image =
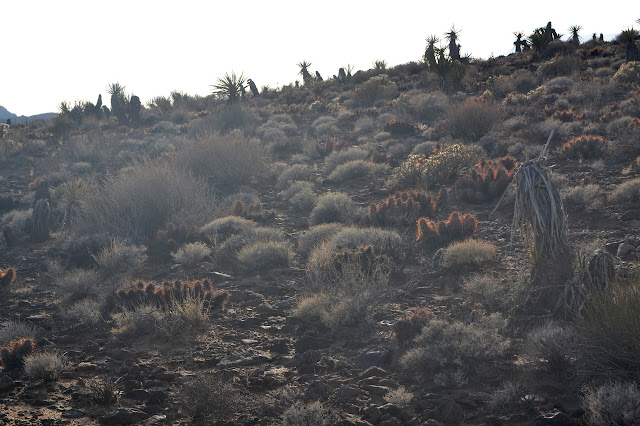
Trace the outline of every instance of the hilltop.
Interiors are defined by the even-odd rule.
[[[47,113],[39,114],[31,116],[19,116],[9,111],[4,107],[0,105],[0,122],[6,123],[9,118],[13,124],[23,124],[29,121],[40,120],[48,120],[55,116],[55,113]]]
[[[532,49],[483,61],[460,57],[459,47],[440,50],[430,43],[422,60],[389,68],[381,59],[368,70],[337,69],[335,78],[320,79],[306,60],[299,63],[301,82],[278,88],[261,87],[234,72],[219,78],[210,97],[175,92],[143,102],[118,83],[109,86],[110,97],[64,107],[51,121],[0,127],[0,311],[4,320],[0,332],[0,419],[17,424],[130,424],[363,425],[510,424],[600,424],[620,422],[621,406],[638,407],[640,359],[638,332],[638,227],[640,223],[640,63],[632,60],[635,33],[628,44],[551,40],[541,28],[531,36]]]

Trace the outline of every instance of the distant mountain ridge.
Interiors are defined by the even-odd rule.
[[[20,124],[39,119],[44,120],[48,120],[57,114],[55,113],[44,113],[31,116],[19,116],[9,111],[4,107],[0,105],[0,122],[5,123],[10,118],[13,124]]]

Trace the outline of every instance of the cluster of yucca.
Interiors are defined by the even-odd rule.
[[[273,217],[274,213],[266,210],[261,202],[246,203],[239,199],[233,202],[232,209],[232,215],[239,216],[251,220],[260,221],[264,221],[269,219]]]
[[[447,191],[443,188],[437,196],[431,194],[426,192],[414,191],[408,191],[398,192],[377,203],[371,203],[365,216],[364,220],[365,224],[379,226],[399,225],[413,223],[420,217],[434,217],[439,203],[444,202],[447,197]]]
[[[450,214],[446,221],[436,221],[422,217],[417,220],[417,226],[416,245],[431,247],[445,245],[452,241],[462,240],[471,237],[476,233],[478,221],[474,214],[470,213],[462,213],[455,211]]]
[[[30,338],[23,337],[23,338],[13,340],[6,346],[0,348],[0,362],[5,370],[10,370],[19,369],[22,367],[24,359],[34,353],[36,348],[36,344],[34,340]]]
[[[482,160],[472,169],[458,182],[457,187],[460,191],[462,198],[470,202],[482,202],[490,200],[500,196],[506,189],[516,169],[516,161],[514,157],[510,156],[506,156],[502,158],[494,160]]]
[[[563,156],[570,158],[582,158],[580,159],[596,158],[603,154],[608,148],[610,142],[600,136],[594,135],[583,135],[571,139],[561,147],[560,151]]]
[[[408,121],[401,121],[391,120],[384,125],[383,131],[390,133],[393,136],[404,136],[411,135],[415,134],[419,132],[419,128],[415,125],[407,122]]]
[[[445,183],[457,173],[462,168],[470,165],[477,161],[478,156],[474,150],[462,144],[454,144],[443,148],[434,155],[427,157],[423,154],[414,154],[409,156],[400,166],[397,172],[399,180],[405,184],[414,184],[416,183],[426,189],[436,187]]]
[[[135,281],[120,288],[116,291],[116,298],[119,304],[123,306],[133,306],[140,303],[149,303],[164,306],[169,306],[175,302],[181,302],[186,300],[191,297],[201,298],[208,309],[216,310],[222,308],[226,303],[229,297],[229,293],[225,291],[218,291],[214,289],[210,280],[206,279],[187,281],[176,280],[174,281],[166,281],[161,283],[147,282],[140,280]]]
[[[158,230],[154,238],[146,241],[145,244],[147,248],[147,255],[155,262],[160,263],[169,261],[171,258],[171,253],[176,251],[181,246],[188,243],[201,242],[210,245],[212,240],[196,226],[170,224],[164,229]]]

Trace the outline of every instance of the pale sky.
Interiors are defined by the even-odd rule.
[[[527,34],[551,20],[557,32],[567,35],[569,25],[582,25],[582,39],[589,39],[594,32],[612,35],[636,24],[640,12],[634,2],[628,0],[588,7],[586,3],[541,0],[536,2],[476,1],[367,1],[331,0],[302,2],[285,0],[238,1],[88,0],[16,0],[0,3],[0,37],[3,52],[0,62],[0,104],[17,115],[32,115],[47,112],[56,112],[61,101],[89,100],[94,103],[100,93],[108,106],[107,85],[118,82],[126,86],[127,92],[139,96],[143,104],[155,96],[168,96],[173,90],[202,95],[209,94],[218,77],[232,71],[253,79],[259,87],[266,84],[273,88],[299,80],[297,63],[305,60],[312,63],[311,70],[327,78],[349,63],[357,69],[369,69],[376,59],[385,59],[390,66],[421,59],[427,37],[432,34],[441,38],[454,25],[460,32],[461,51],[481,59],[513,52],[513,32],[521,31]],[[638,10],[633,17],[625,11]]]

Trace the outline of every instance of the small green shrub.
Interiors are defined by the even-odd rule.
[[[338,223],[349,224],[353,223],[361,217],[362,212],[362,208],[357,205],[347,194],[340,192],[323,194],[318,200],[314,208],[309,215],[309,224],[313,226],[323,223],[338,222]]]
[[[388,75],[383,74],[373,77],[364,83],[359,85],[353,92],[352,98],[355,103],[361,106],[368,107],[373,106],[375,102],[389,100],[396,97],[398,93],[396,85],[388,79]]]
[[[54,352],[40,352],[27,357],[24,360],[24,372],[33,380],[41,380],[47,382],[49,382],[57,380],[65,367],[65,363],[61,356]]]
[[[330,173],[327,179],[329,182],[340,183],[366,177],[371,178],[388,170],[389,166],[385,164],[380,164],[362,160],[354,160],[337,166],[334,171]]]
[[[334,151],[326,157],[323,167],[326,174],[330,174],[339,166],[345,163],[352,161],[360,160],[364,160],[369,156],[369,152],[361,148],[353,147],[348,149],[342,150]]]
[[[294,164],[285,169],[282,173],[277,180],[277,186],[281,191],[291,184],[291,182],[297,181],[301,181],[310,180],[313,176],[313,171],[308,165],[304,164]]]
[[[502,120],[503,114],[499,107],[493,105],[481,98],[470,98],[463,103],[452,106],[447,115],[447,124],[453,137],[475,142],[490,131],[498,122]]]
[[[57,279],[54,284],[63,300],[67,303],[73,303],[83,299],[105,293],[109,289],[107,285],[104,285],[102,279],[96,270],[76,269],[65,274]]]
[[[185,414],[186,414],[193,420],[197,422],[212,422],[230,420],[243,406],[241,395],[235,387],[221,378],[211,374],[201,374],[196,377],[187,384],[180,393],[179,400],[179,404]]]
[[[528,333],[524,341],[522,349],[522,355],[527,359],[533,362],[540,368],[554,377],[562,378],[565,382],[572,378],[575,373],[575,362],[578,344],[577,335],[574,329],[568,326],[562,326],[556,323],[548,322],[543,325],[535,328]]]
[[[288,243],[277,241],[261,241],[244,247],[239,251],[237,256],[245,272],[261,272],[276,268],[287,268],[292,257],[292,252]]]
[[[341,230],[345,225],[338,223],[325,223],[310,227],[308,230],[301,232],[298,238],[298,243],[297,252],[302,258],[306,258],[314,248],[331,238]]]
[[[339,424],[340,418],[337,412],[332,408],[323,406],[318,400],[307,404],[301,402],[297,402],[286,410],[275,424],[278,426],[330,426]]]
[[[199,242],[189,243],[181,247],[175,252],[171,253],[173,260],[178,264],[188,267],[194,266],[200,263],[211,254],[211,250],[205,243]]]
[[[119,273],[132,272],[137,272],[142,268],[147,260],[147,256],[144,252],[144,248],[140,246],[136,246],[128,244],[124,241],[115,239],[107,246],[103,248],[96,254],[92,256],[100,269],[100,272],[108,276],[112,276]]]
[[[479,240],[469,239],[464,241],[451,243],[446,249],[443,260],[443,266],[446,268],[459,268],[471,264],[477,265],[491,260],[495,258],[497,251],[497,246],[488,242]]]
[[[610,193],[609,197],[609,201],[618,204],[623,204],[636,203],[640,202],[640,178],[635,178],[626,181],[620,184]]]
[[[626,383],[618,381],[607,383],[597,387],[593,386],[587,387],[583,399],[587,425],[636,425],[640,424],[640,393],[637,383],[633,382]]]

